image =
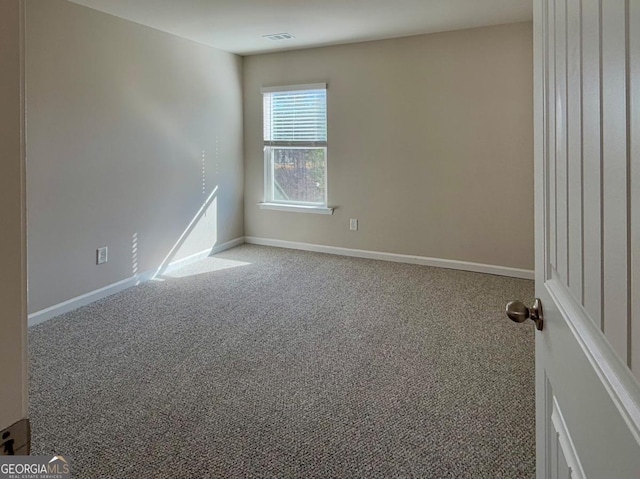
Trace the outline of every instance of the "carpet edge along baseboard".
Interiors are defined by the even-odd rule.
[[[114,294],[151,279],[160,274],[170,272],[201,260],[212,254],[216,254],[240,245],[244,243],[283,248],[362,258],[413,264],[459,270],[532,280],[534,279],[534,271],[525,269],[455,260],[428,257],[348,248],[249,236],[243,236],[171,263],[161,270],[152,270],[130,277],[33,313],[29,314],[28,319],[29,326],[34,326],[55,317]]]
[[[330,246],[308,243],[257,237],[245,236],[245,243],[252,244],[308,251],[332,254],[362,258],[405,263],[482,273],[532,280],[534,279],[534,271],[532,270],[464,261],[384,252]]]
[[[200,252],[170,263],[164,267],[147,271],[124,279],[119,281],[51,306],[28,315],[28,327],[34,326],[60,315],[71,311],[122,291],[134,286],[150,280],[157,276],[171,272],[183,267],[201,260],[213,254],[216,254],[244,243],[244,237],[239,237],[229,241]]]

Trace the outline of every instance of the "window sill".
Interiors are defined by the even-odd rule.
[[[329,207],[317,206],[296,205],[273,203],[262,202],[257,205],[262,209],[267,209],[272,210],[293,212],[304,213],[308,213],[329,215],[333,215],[334,208]]]

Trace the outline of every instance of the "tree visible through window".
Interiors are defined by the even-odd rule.
[[[314,205],[326,206],[327,183],[326,178],[327,141],[326,90],[323,84],[263,89],[264,111],[265,201],[285,204]]]

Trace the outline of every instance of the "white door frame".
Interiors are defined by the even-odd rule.
[[[25,91],[24,60],[25,56],[24,29],[24,0],[1,0],[0,5],[0,69],[0,156],[0,223],[2,227],[0,238],[0,268],[4,278],[0,292],[0,431],[26,418],[28,414],[27,329],[26,244],[25,165]],[[20,449],[21,445],[17,443],[16,448]]]

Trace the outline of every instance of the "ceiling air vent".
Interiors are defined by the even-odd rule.
[[[275,41],[286,40],[292,39],[295,37],[294,36],[288,33],[277,33],[275,34],[271,34],[263,35],[263,39],[264,38]]]

